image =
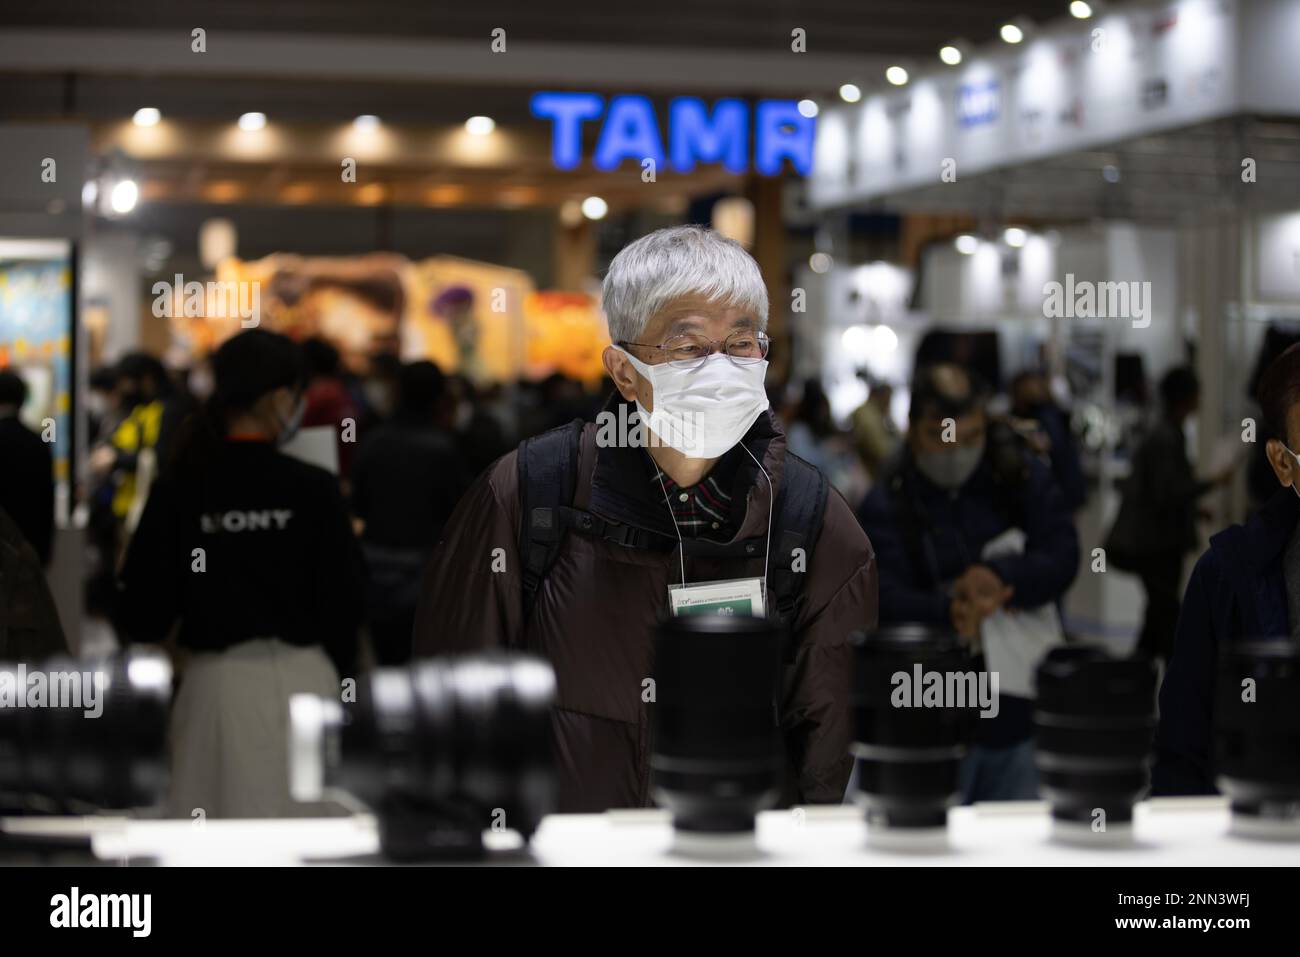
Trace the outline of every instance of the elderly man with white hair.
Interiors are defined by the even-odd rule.
[[[559,809],[572,812],[651,804],[650,713],[644,692],[652,668],[653,626],[666,616],[712,610],[765,617],[789,629],[790,640],[782,655],[779,718],[788,762],[783,803],[838,802],[851,772],[851,633],[877,624],[877,575],[872,547],[850,508],[816,469],[787,452],[784,432],[769,410],[764,385],[768,351],[766,288],[756,263],[738,244],[700,226],[660,229],[632,243],[615,256],[604,282],[603,303],[613,342],[603,357],[617,390],[595,422],[575,423],[527,440],[484,472],[455,511],[426,571],[414,636],[416,656],[499,648],[536,652],[551,662],[558,678],[551,737],[560,778]]]

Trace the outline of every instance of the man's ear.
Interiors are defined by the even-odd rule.
[[[603,363],[610,377],[623,398],[628,401],[635,401],[638,395],[638,376],[635,369],[623,353],[611,345],[605,348],[602,355]]]
[[[1295,460],[1279,440],[1269,439],[1266,445],[1266,455],[1278,481],[1284,487],[1291,487],[1298,467]]]

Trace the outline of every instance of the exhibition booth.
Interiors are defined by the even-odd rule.
[[[800,367],[822,375],[836,412],[844,416],[864,399],[868,382],[893,382],[895,417],[906,415],[906,384],[917,348],[934,333],[995,334],[996,346],[980,352],[977,367],[1002,388],[1021,370],[1041,367],[1051,375],[1055,395],[1073,408],[1087,471],[1103,492],[1080,518],[1083,540],[1099,544],[1118,504],[1113,485],[1127,473],[1128,443],[1153,382],[1176,364],[1194,363],[1202,384],[1201,413],[1189,447],[1206,474],[1242,453],[1244,419],[1258,414],[1249,397],[1260,362],[1300,335],[1300,276],[1293,267],[1300,244],[1300,167],[1295,163],[1300,127],[1300,67],[1286,41],[1300,30],[1300,1],[1183,0],[1106,9],[1093,19],[1041,28],[1016,45],[963,50],[960,64],[913,77],[905,87],[822,109],[807,204],[828,222],[818,256],[795,281],[809,289],[809,316]],[[966,224],[922,242],[911,264],[841,262],[850,215],[873,212],[912,214]],[[1076,630],[1105,637],[1131,633],[1141,605],[1132,580],[1093,577],[1095,587],[1122,590],[1086,601],[1109,609],[1104,621],[1075,616]],[[1212,503],[1235,520],[1248,505],[1241,482]]]

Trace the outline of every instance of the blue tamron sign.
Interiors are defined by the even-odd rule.
[[[650,99],[637,95],[614,96],[606,104],[604,98],[592,93],[542,92],[531,97],[532,115],[552,122],[552,158],[557,169],[574,169],[582,163],[582,124],[593,121],[602,123],[591,163],[599,170],[614,170],[630,159],[640,165],[653,160],[655,170],[667,168],[686,174],[700,164],[720,164],[733,174],[749,170],[751,109],[740,99],[725,99],[715,102],[711,111],[703,100],[690,97],[675,98],[669,105],[667,149]],[[753,168],[762,175],[777,175],[787,158],[799,174],[806,175],[812,167],[815,121],[801,114],[794,101],[766,100],[756,103],[752,112]]]

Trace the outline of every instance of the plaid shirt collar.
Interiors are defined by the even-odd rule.
[[[731,538],[735,528],[733,502],[734,483],[739,450],[734,448],[721,458],[701,481],[691,486],[679,486],[647,456],[653,493],[656,500],[665,497],[683,537],[703,537],[725,540]]]

